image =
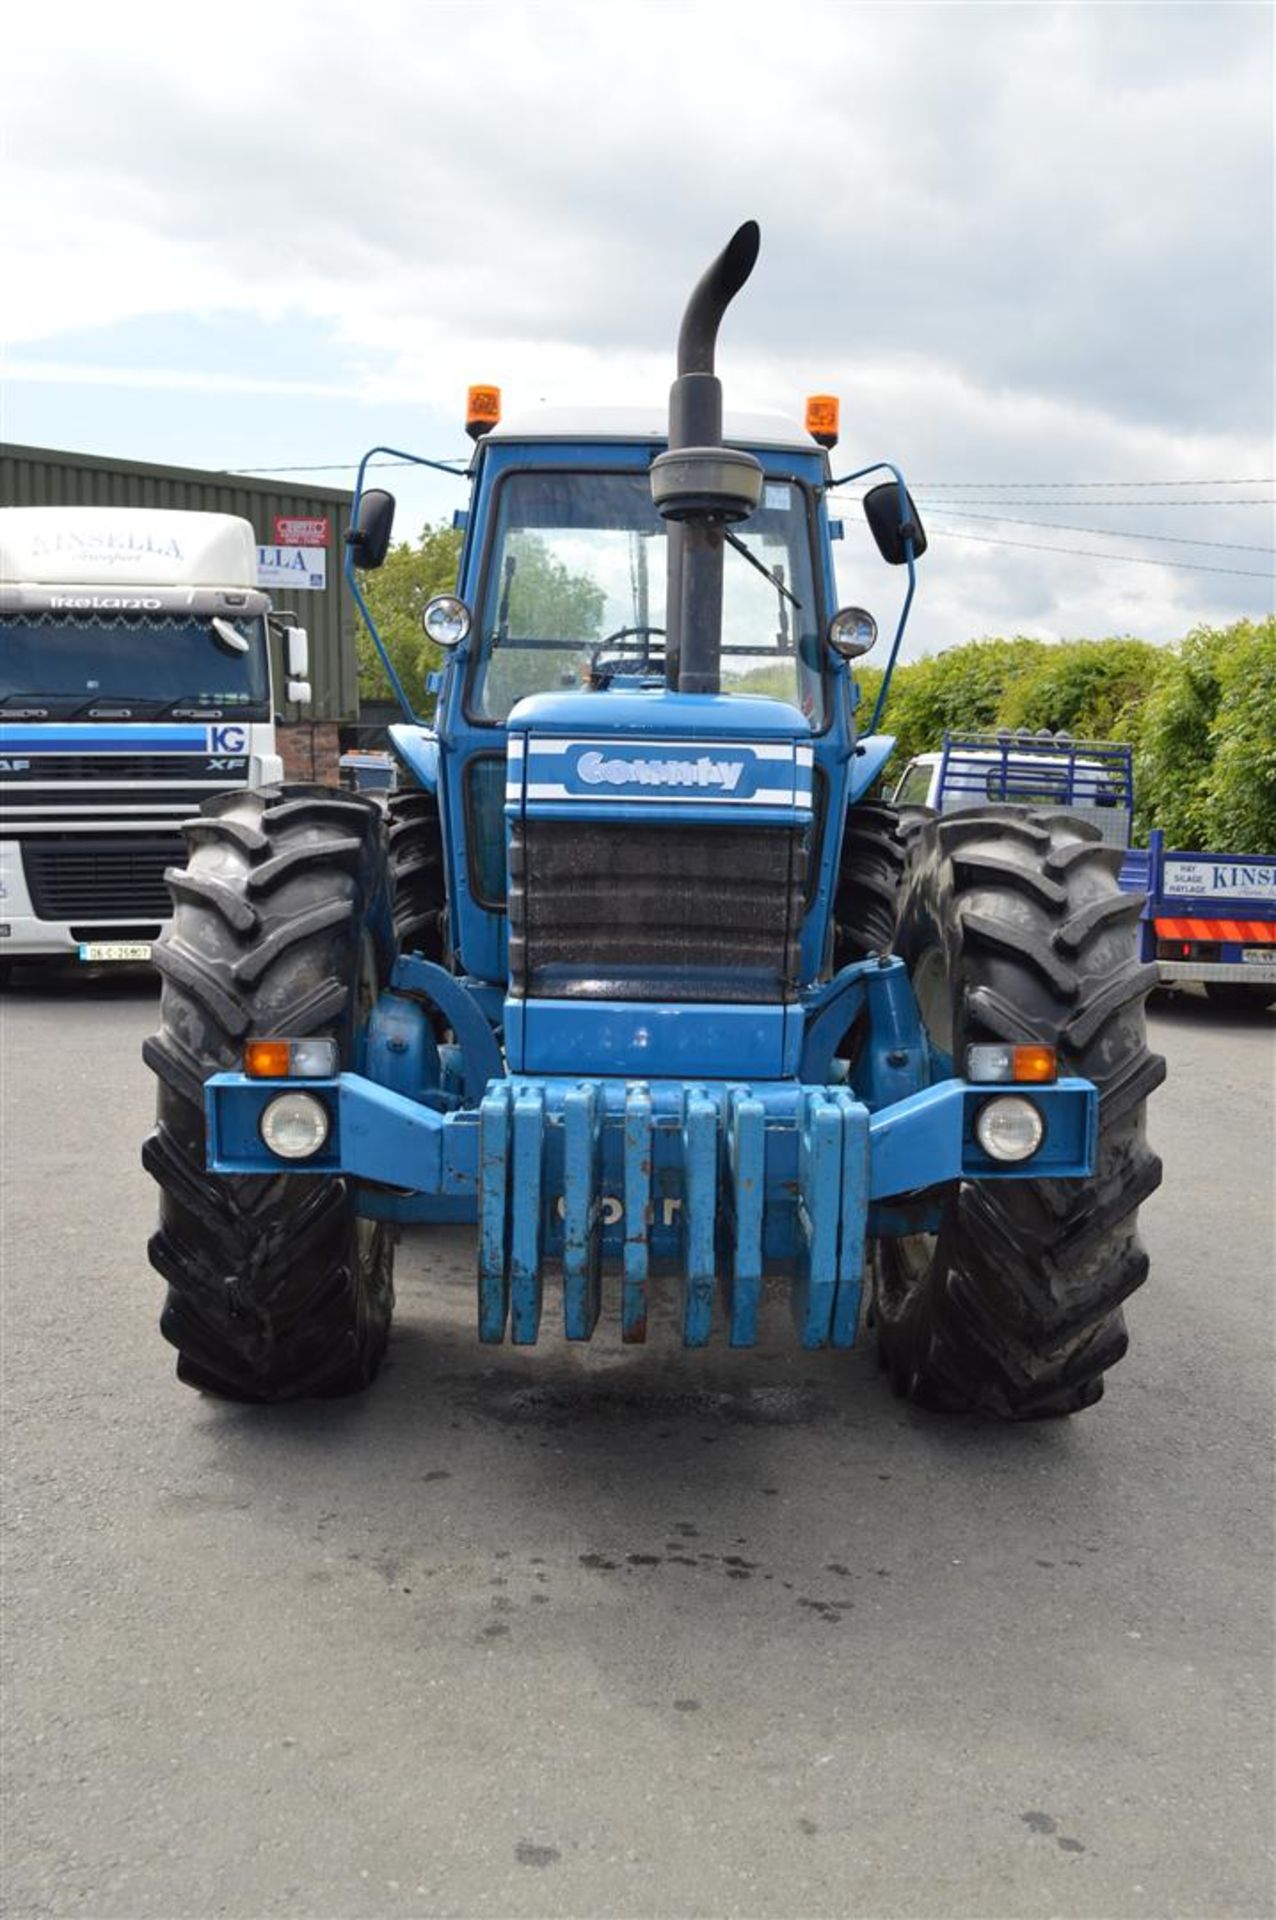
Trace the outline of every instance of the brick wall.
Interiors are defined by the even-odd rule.
[[[283,760],[286,780],[309,782],[335,787],[340,785],[339,762],[340,749],[338,724],[314,722],[284,726],[277,730],[278,750]]]

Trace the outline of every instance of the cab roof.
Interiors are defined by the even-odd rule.
[[[663,405],[648,407],[542,407],[525,409],[510,415],[483,437],[484,442],[585,442],[608,443],[641,441],[663,446],[668,436],[668,412]],[[728,443],[755,449],[779,450],[822,457],[828,478],[828,457],[799,421],[778,412],[727,411],[724,421],[724,438]]]

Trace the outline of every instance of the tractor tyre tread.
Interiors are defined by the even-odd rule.
[[[150,1261],[168,1284],[160,1331],[178,1350],[178,1378],[222,1397],[257,1402],[353,1392],[373,1379],[384,1353],[392,1309],[392,1242],[387,1228],[359,1228],[350,1184],[343,1177],[288,1173],[224,1178],[206,1170],[203,1083],[212,1073],[239,1067],[244,1040],[255,1034],[334,1037],[348,1065],[366,968],[384,979],[394,950],[383,827],[377,808],[319,787],[289,787],[217,796],[185,830],[189,865],[170,874],[175,914],[154,955],[162,984],[159,1032],[144,1042],[143,1056],[157,1080],[157,1125],[143,1148],[143,1163],[160,1187],[160,1223],[149,1244]]]
[[[391,793],[386,808],[389,837],[389,861],[393,891],[395,936],[401,951],[419,953],[431,961],[442,962],[446,954],[446,898],[441,823],[437,796],[423,788],[404,788]]]
[[[894,934],[898,898],[908,856],[895,809],[886,802],[867,801],[856,804],[847,812],[833,910],[834,932],[834,970],[873,955],[889,952]]]
[[[934,1243],[878,1242],[874,1251],[875,1317],[881,1356],[897,1390],[925,1405],[1018,1420],[1068,1415],[1097,1401],[1106,1373],[1128,1346],[1122,1304],[1147,1278],[1147,1258],[1136,1232],[1137,1207],[1160,1185],[1161,1163],[1145,1141],[1145,1100],[1164,1077],[1164,1063],[1146,1045],[1144,1002],[1157,972],[1136,959],[1132,921],[1139,902],[1118,894],[1115,867],[1089,823],[1064,814],[988,806],[924,826],[913,840],[895,948],[912,968],[928,948],[943,948],[953,999],[952,1051],[958,1066],[971,1041],[1038,1042],[1058,1047],[1060,1074],[1089,1078],[1100,1092],[1096,1170],[1089,1180],[1025,1179],[961,1183],[942,1191],[943,1221]]]

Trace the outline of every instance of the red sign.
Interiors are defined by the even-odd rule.
[[[275,546],[315,547],[327,547],[329,540],[329,519],[325,517],[298,517],[276,516],[274,522],[274,542]]]

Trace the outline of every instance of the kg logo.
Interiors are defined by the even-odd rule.
[[[247,748],[247,731],[244,726],[236,724],[208,727],[206,738],[208,750],[212,754],[242,754]]]

